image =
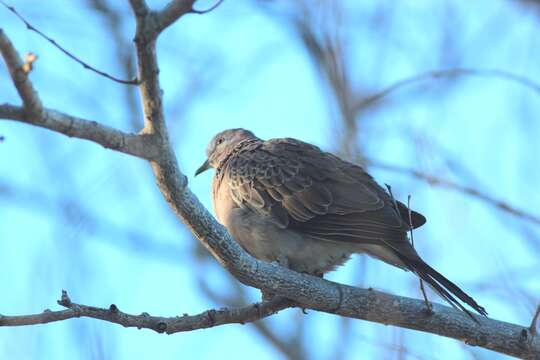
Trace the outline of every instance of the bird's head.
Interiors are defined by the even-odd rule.
[[[230,129],[222,131],[213,137],[206,150],[207,160],[199,167],[195,173],[195,176],[211,168],[217,168],[221,162],[233,149],[240,141],[250,138],[257,138],[251,131],[240,128],[235,129]]]

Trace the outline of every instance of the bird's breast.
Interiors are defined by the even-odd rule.
[[[229,228],[230,221],[230,217],[233,209],[237,207],[232,198],[229,189],[227,185],[222,183],[221,179],[214,177],[213,182],[213,197],[212,199],[214,211],[219,222],[226,227]]]
[[[295,271],[313,274],[322,274],[331,270],[347,261],[353,250],[349,244],[343,244],[321,241],[305,237],[295,231],[278,227],[272,220],[245,208],[234,208],[224,224],[235,239],[246,251],[256,258],[267,261],[277,261],[283,258],[287,259],[289,267]]]

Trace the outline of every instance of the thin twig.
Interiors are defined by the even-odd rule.
[[[512,73],[504,70],[496,69],[478,69],[455,68],[445,70],[431,71],[400,80],[384,89],[369,96],[361,99],[352,107],[355,113],[379,101],[390,94],[406,86],[420,82],[433,79],[446,78],[461,76],[494,77],[520,84],[532,90],[540,95],[540,84],[524,76]]]
[[[0,315],[0,327],[7,326],[22,326],[40,324],[61,321],[73,318],[86,317],[97,319],[121,325],[125,327],[135,327],[139,329],[149,329],[161,333],[169,334],[213,327],[226,324],[237,323],[242,324],[255,321],[274,314],[284,309],[295,306],[293,301],[280,297],[276,297],[270,301],[262,302],[239,308],[223,308],[216,310],[208,310],[196,315],[190,316],[186,314],[182,316],[168,317],[152,316],[144,312],[139,315],[133,315],[120,311],[116,305],[112,304],[107,308],[102,308],[74,303],[63,289],[61,299],[56,302],[67,309],[58,311],[46,310],[38,314],[15,316]]]
[[[384,170],[406,174],[415,178],[425,181],[431,185],[447,188],[461,192],[485,202],[513,216],[530,222],[540,226],[540,217],[529,213],[521,209],[515,207],[503,201],[485,193],[475,188],[469,186],[461,185],[446,179],[432,175],[426,174],[417,170],[405,167],[383,163],[376,160],[366,159],[366,165]]]
[[[192,13],[199,14],[204,14],[208,13],[212,11],[222,4],[224,0],[218,0],[214,5],[209,8],[205,10],[197,10],[193,8],[191,11]]]
[[[393,194],[391,186],[389,184],[385,184],[386,187],[393,203],[395,209],[399,217],[400,216],[401,216],[399,208],[396,200]]]
[[[111,2],[104,0],[87,0],[89,5],[108,23],[108,30],[114,43],[115,57],[118,63],[122,69],[121,76],[129,77],[132,74],[136,74],[136,66],[135,55],[132,49],[132,42],[124,31],[121,10],[116,10]],[[141,127],[142,117],[139,99],[137,89],[131,86],[122,87],[125,95],[126,108],[129,118],[129,124],[132,131]]]
[[[118,78],[96,68],[90,65],[79,58],[72,53],[67,50],[50,37],[35,27],[28,21],[12,6],[8,5],[2,0],[0,0],[0,3],[20,19],[26,26],[28,30],[33,31],[49,42],[54,46],[61,51],[66,55],[81,65],[86,69],[98,74],[113,81],[123,84],[134,85],[139,85],[139,80],[135,78],[131,80],[126,80]]]
[[[412,247],[414,248],[413,224],[412,219],[412,213],[410,204],[411,200],[411,196],[409,193],[407,201],[408,218],[409,222],[409,230],[411,242]],[[429,301],[426,293],[423,280],[419,276],[420,289],[422,293],[426,306],[428,313],[431,314],[432,312],[432,306]]]
[[[407,206],[408,214],[409,226],[410,238],[412,247],[414,248],[414,241],[413,230],[412,213],[410,205],[411,200],[411,196],[409,193],[407,200]]]

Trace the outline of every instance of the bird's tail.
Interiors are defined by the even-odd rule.
[[[476,302],[473,298],[468,295],[456,285],[419,258],[413,260],[406,258],[402,255],[398,255],[409,270],[413,272],[429,285],[444,299],[453,307],[460,309],[469,315],[472,319],[476,321],[470,312],[457,299],[468,305],[482,316],[487,316],[486,310]]]

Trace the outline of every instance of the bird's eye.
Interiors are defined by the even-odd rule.
[[[216,142],[217,146],[218,145],[222,143],[224,139],[222,138],[218,138]]]

